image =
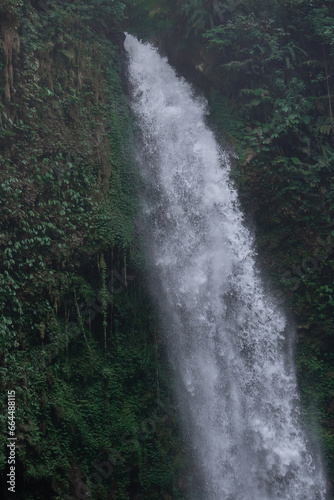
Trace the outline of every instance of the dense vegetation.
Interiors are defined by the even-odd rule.
[[[123,32],[121,25],[124,7],[121,2],[96,1],[67,2],[15,1],[0,2],[2,37],[0,60],[1,70],[0,97],[0,202],[1,206],[0,235],[0,298],[1,446],[0,455],[2,474],[1,498],[13,497],[7,490],[7,390],[16,392],[16,498],[28,500],[84,498],[147,499],[178,498],[181,450],[176,431],[175,412],[168,390],[162,351],[152,309],[146,295],[140,253],[140,233],[135,227],[137,177],[131,161],[131,121],[121,78]]]
[[[304,417],[313,433],[320,434],[326,462],[332,481],[334,477],[334,289],[333,285],[334,273],[334,130],[333,126],[334,6],[333,1],[313,0],[167,0],[159,2],[144,0],[132,6],[132,29],[142,36],[156,40],[178,70],[202,88],[208,97],[211,113],[211,121],[223,143],[228,139],[238,153],[238,160],[234,161],[233,172],[245,211],[256,224],[257,242],[263,266],[276,289],[279,301],[294,312],[297,329],[297,355],[299,382],[304,406]]]
[[[16,452],[17,498],[28,499],[92,498],[97,499],[178,499],[186,478],[182,468],[182,452],[155,315],[145,292],[145,272],[140,253],[140,235],[135,226],[137,177],[131,161],[131,120],[122,84],[122,32],[126,29],[157,42],[179,71],[195,82],[208,95],[212,123],[220,140],[236,149],[239,158],[233,162],[233,174],[250,221],[255,221],[259,254],[268,277],[276,287],[279,301],[294,312],[297,328],[297,358],[304,417],[312,432],[319,433],[329,473],[334,482],[334,284],[333,160],[334,156],[333,101],[334,3],[327,0],[143,0],[122,2],[118,0],[0,0],[1,41],[0,50],[0,200],[2,215],[0,222],[0,303],[1,438],[2,498],[6,498],[7,390],[16,390]]]

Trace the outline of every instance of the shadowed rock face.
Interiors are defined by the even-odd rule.
[[[192,81],[201,88],[208,91],[210,90],[216,77],[211,73],[218,55],[217,51],[207,49],[204,43],[200,41],[194,42],[187,48],[179,49],[173,40],[166,37],[166,38],[157,40],[161,52],[166,54],[171,65],[174,66],[181,75]]]

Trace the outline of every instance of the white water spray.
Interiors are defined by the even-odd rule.
[[[134,37],[127,35],[125,45],[129,58],[129,79],[133,89],[132,104],[142,131],[142,145],[139,149],[138,159],[146,190],[144,211],[148,224],[148,258],[152,273],[150,280],[159,305],[161,319],[170,355],[176,374],[179,407],[188,432],[198,474],[204,481],[202,500],[318,500],[326,499],[326,481],[318,454],[312,453],[299,419],[299,403],[293,357],[284,338],[289,334],[286,319],[272,298],[267,296],[256,268],[251,235],[244,225],[235,190],[229,180],[229,164],[204,121],[206,110],[205,102],[194,97],[190,85],[176,76],[174,71],[152,46],[139,43]]]

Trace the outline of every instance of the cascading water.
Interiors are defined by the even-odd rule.
[[[243,221],[235,191],[229,179],[229,164],[204,121],[206,110],[205,101],[195,98],[189,84],[176,76],[174,71],[152,46],[142,44],[127,34],[125,45],[129,58],[129,78],[132,89],[132,104],[141,129],[142,144],[138,149],[138,160],[146,192],[143,210],[147,223],[147,247],[151,288],[156,297],[169,352],[176,375],[176,389],[181,414],[195,459],[197,470],[204,484],[201,500],[313,500],[326,498],[326,480],[318,453],[312,453],[299,419],[299,405],[292,352],[285,338],[292,335],[287,330],[286,318],[272,298],[266,293],[256,268],[252,238]]]

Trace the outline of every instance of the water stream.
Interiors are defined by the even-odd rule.
[[[186,435],[189,440],[195,464],[194,474],[201,478],[203,489],[200,500],[313,500],[326,498],[326,481],[319,452],[313,451],[301,423],[292,346],[293,331],[279,307],[268,294],[256,265],[253,238],[244,223],[236,192],[229,178],[229,164],[227,156],[218,146],[213,134],[205,123],[206,105],[204,100],[195,96],[192,87],[179,77],[151,45],[138,42],[134,37],[127,35],[125,45],[129,58],[129,78],[132,89],[131,103],[141,130],[141,142],[138,146],[137,159],[145,188],[143,199],[143,216],[146,221],[147,257],[151,271],[150,285],[159,307],[161,321],[170,358],[176,375],[176,392]],[[189,491],[189,498],[195,498],[195,494]]]

